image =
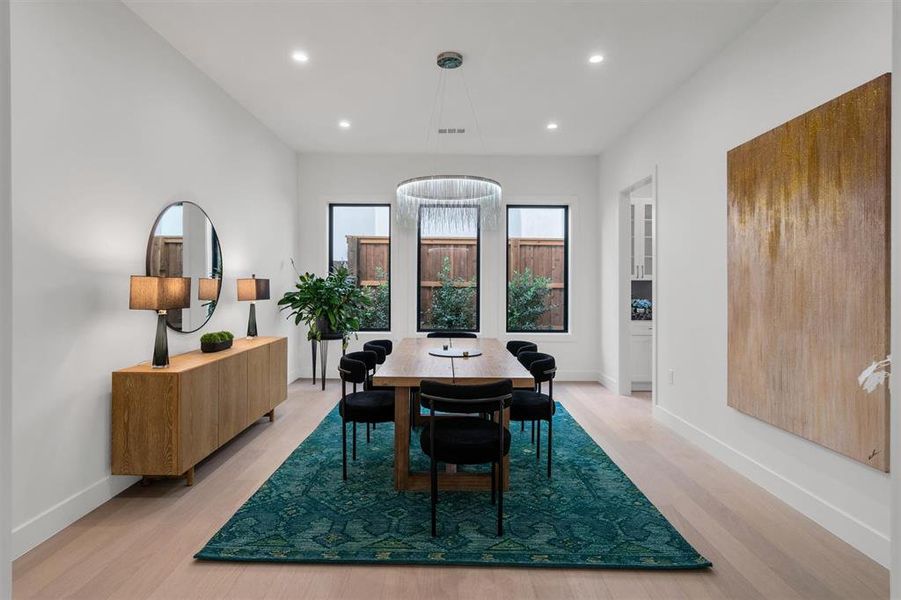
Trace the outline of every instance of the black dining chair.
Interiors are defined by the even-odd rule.
[[[530,341],[518,340],[511,340],[506,343],[506,349],[514,356],[518,356],[519,352],[526,351],[538,352],[538,345]]]
[[[376,367],[371,371],[370,377],[364,389],[377,390],[394,392],[394,387],[384,386],[375,386],[372,382],[372,376],[374,376],[377,368],[386,361],[387,357],[393,351],[393,344],[390,340],[374,340],[364,343],[363,348],[364,351],[370,351],[376,353]],[[366,442],[370,442],[370,424],[367,422],[366,431]],[[376,424],[372,423],[371,428],[375,430]]]
[[[367,345],[374,345],[381,346],[384,350],[386,356],[392,354],[393,348],[393,342],[389,339],[380,339],[376,340],[372,340],[364,344],[364,350]]]
[[[510,413],[510,422],[519,421],[524,425],[526,421],[531,421],[533,429],[533,439],[536,443],[536,462],[540,459],[541,435],[541,422],[545,420],[548,424],[547,457],[547,476],[551,478],[552,464],[553,418],[556,408],[553,396],[553,382],[556,371],[556,365],[554,357],[546,353],[523,351],[518,354],[517,358],[531,372],[536,384],[536,389],[532,391],[518,389],[513,391]],[[544,394],[541,387],[544,382],[548,382],[548,393]],[[537,423],[537,434],[535,429]]]
[[[374,424],[394,421],[394,393],[390,391],[365,389],[366,383],[370,377],[370,372],[376,364],[376,353],[368,351],[350,352],[341,358],[339,365],[339,372],[342,383],[342,395],[339,407],[339,412],[342,418],[342,479],[347,480],[347,422],[352,423],[352,460],[356,461],[356,423]],[[348,394],[347,383],[352,383],[352,391]],[[358,391],[358,386],[362,386],[364,389]]]
[[[387,354],[383,346],[369,342],[363,344],[363,351],[371,352],[376,355],[374,367],[370,373],[370,377],[373,375],[378,366],[384,363],[387,357]],[[367,380],[366,389],[370,389],[371,382]]]
[[[511,340],[506,343],[506,348],[515,358],[521,352],[525,351],[538,352],[538,345],[529,341],[521,340]],[[525,421],[521,421],[521,431],[524,431],[525,427]],[[534,443],[534,424],[533,422],[532,433],[532,443]]]
[[[491,464],[491,477],[492,503],[497,503],[497,536],[503,535],[503,459],[508,454],[510,445],[510,432],[503,424],[503,410],[510,406],[512,398],[512,381],[508,379],[487,384],[467,385],[449,384],[431,380],[422,380],[420,387],[421,405],[429,410],[428,425],[421,434],[420,442],[423,452],[430,457],[431,513],[431,533],[434,538],[437,534],[438,470],[438,462],[461,465]],[[496,423],[471,415],[475,413],[493,414],[496,418]],[[450,415],[436,416],[436,410]]]
[[[478,338],[476,334],[472,332],[454,331],[432,331],[427,334],[427,338],[460,338],[473,339]]]

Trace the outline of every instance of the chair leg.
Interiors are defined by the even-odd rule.
[[[370,442],[370,423],[367,422],[366,427],[366,443],[369,444]],[[374,429],[374,424],[373,427]]]
[[[496,504],[496,492],[497,488],[496,471],[496,465],[492,461],[491,468],[491,501],[492,505]]]
[[[535,441],[535,421],[531,421],[531,444],[534,445]]]
[[[356,454],[357,440],[356,421],[354,421],[352,425],[352,438],[353,436],[352,445],[352,460],[354,461],[356,460],[357,452]]]
[[[524,432],[525,421],[521,421],[521,432]]]
[[[432,457],[430,465],[431,509],[431,533],[432,537],[437,537],[437,506],[438,484],[438,477],[437,462]]]
[[[347,443],[346,421],[342,420],[342,477],[345,482],[347,479]]]
[[[541,443],[540,439],[541,431],[541,419],[536,422],[537,426],[536,437],[536,462],[538,462],[540,458],[540,451]]]
[[[551,478],[552,466],[552,416],[548,422],[547,450],[547,474],[548,478]]]

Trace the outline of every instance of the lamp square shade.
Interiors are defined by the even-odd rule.
[[[199,283],[198,298],[201,300],[214,301],[218,299],[221,285],[221,279],[215,278],[200,278]]]
[[[190,297],[191,279],[187,277],[164,277],[142,276],[131,276],[129,308],[133,310],[172,310],[190,307],[191,301]]]
[[[238,301],[247,301],[266,300],[270,299],[270,290],[269,279],[260,279],[255,277],[247,279],[238,279],[237,283]]]

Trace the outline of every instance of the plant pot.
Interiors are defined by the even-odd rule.
[[[332,330],[329,320],[325,317],[319,317],[316,321],[316,327],[320,334],[320,339],[325,340],[330,340],[343,339],[343,334]]]
[[[229,339],[224,341],[218,342],[201,342],[201,351],[205,353],[212,353],[222,351],[231,348],[233,344],[233,340]]]

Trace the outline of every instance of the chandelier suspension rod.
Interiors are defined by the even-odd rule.
[[[460,75],[463,82],[464,88],[469,104],[476,129],[478,133],[480,142],[482,147],[483,153],[487,155],[487,148],[477,116],[471,96],[469,87],[464,73],[461,71]]]

